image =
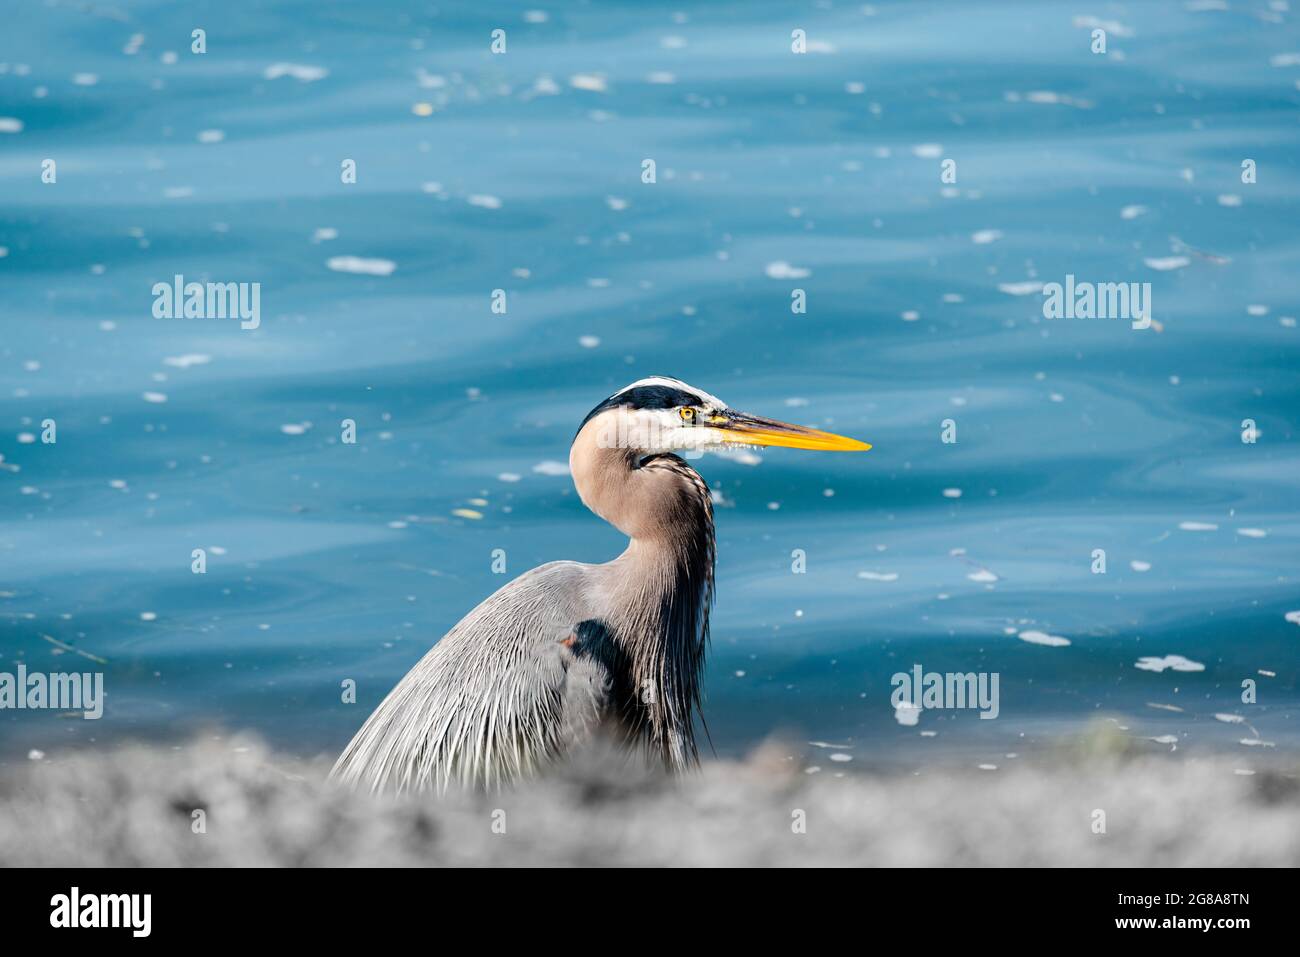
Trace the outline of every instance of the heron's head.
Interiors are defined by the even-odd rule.
[[[732,410],[718,398],[672,377],[650,377],[630,384],[607,398],[589,413],[578,433],[591,432],[598,448],[620,448],[648,454],[687,450],[714,450],[744,446],[776,446],[825,451],[864,451],[871,448],[869,444],[839,435]]]

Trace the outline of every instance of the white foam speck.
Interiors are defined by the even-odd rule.
[[[1120,212],[1121,218],[1125,220],[1133,220],[1147,213],[1149,209],[1143,205],[1136,204],[1123,207]]]
[[[20,133],[24,128],[24,124],[20,119],[13,117],[0,116],[0,133]]]
[[[869,581],[888,582],[893,582],[899,580],[899,574],[894,572],[883,573],[868,571],[860,571],[857,575],[858,578]]]
[[[262,72],[265,79],[275,79],[286,76],[304,82],[311,82],[320,80],[328,76],[328,70],[322,67],[280,62],[269,66]]]
[[[894,716],[896,721],[901,725],[907,727],[916,726],[919,722],[921,708],[911,702],[903,701],[896,706]]]
[[[164,403],[168,401],[167,395],[163,393],[150,391],[142,393],[142,398],[147,402],[158,404]]]
[[[164,358],[163,363],[166,365],[178,368],[185,369],[193,366],[206,364],[212,360],[210,355],[194,353],[171,357]]]
[[[312,427],[310,422],[304,422],[300,423],[285,423],[280,426],[280,430],[283,434],[292,435],[300,435],[304,434]]]
[[[1218,529],[1218,524],[1190,521],[1183,521],[1178,526],[1180,530],[1197,532],[1206,531],[1214,531]]]
[[[73,74],[72,81],[75,85],[84,86],[93,86],[98,84],[99,78],[97,74],[86,72]]]
[[[840,752],[829,754],[829,759],[834,762],[840,763],[844,763],[852,761],[852,755]]]
[[[1019,633],[1018,638],[1029,643],[1053,647],[1065,647],[1071,644],[1070,639],[1060,636],[1052,635],[1041,631],[1033,630],[1026,630]]]
[[[941,144],[933,143],[924,143],[913,146],[912,151],[914,155],[921,158],[940,158],[944,152]]]
[[[715,454],[724,459],[748,466],[756,466],[762,463],[762,457],[747,448],[725,446],[710,450]]]
[[[607,81],[605,76],[598,74],[575,74],[569,78],[570,86],[576,89],[594,92],[607,92]]]
[[[1004,92],[1003,97],[1006,102],[1019,102],[1023,101],[1035,104],[1073,106],[1080,109],[1091,109],[1094,105],[1092,101],[1085,99],[1077,99],[1067,94],[1062,94],[1051,91],[1037,90],[1039,91],[1030,91],[1022,94],[1014,91]]]
[[[1191,660],[1179,655],[1169,655],[1162,657],[1144,656],[1135,663],[1137,669],[1158,672],[1162,672],[1167,669],[1182,672],[1199,672],[1205,670],[1205,665]]]
[[[676,84],[676,77],[673,73],[665,71],[656,71],[647,75],[646,80],[649,84],[668,85]]]
[[[538,9],[524,11],[523,16],[524,21],[528,23],[538,24],[548,22],[549,16],[546,11]]]
[[[598,347],[601,341],[599,337],[591,335],[584,335],[579,337],[578,341],[581,346],[589,349]]]
[[[471,205],[482,208],[489,209],[500,209],[502,205],[501,199],[493,195],[487,194],[473,194],[467,197],[467,202]]]
[[[353,256],[336,256],[327,260],[326,264],[329,269],[338,272],[379,276],[388,276],[396,269],[396,264],[390,260],[374,258],[372,259]]]
[[[1190,258],[1183,256],[1170,256],[1168,257],[1149,257],[1144,259],[1144,263],[1149,267],[1158,271],[1169,271],[1185,267],[1190,264]]]
[[[199,132],[197,136],[198,142],[203,143],[218,143],[223,141],[225,137],[224,131],[217,129],[207,129]]]
[[[991,583],[999,580],[998,576],[994,573],[987,569],[979,569],[979,570],[968,574],[967,578],[972,581],[983,583]]]
[[[945,498],[957,499],[961,497],[963,493],[960,488],[945,488],[942,493]]]
[[[765,273],[768,278],[780,280],[802,279],[811,276],[811,269],[796,267],[785,261],[775,261],[767,264],[765,268]]]
[[[1216,713],[1214,716],[1216,720],[1226,723],[1235,724],[1245,723],[1245,718],[1239,715],[1224,713]]]
[[[1001,283],[997,286],[999,290],[1010,295],[1019,296],[1024,296],[1034,294],[1040,292],[1043,288],[1043,283],[1038,281],[1029,280],[1025,281],[1008,283]]]
[[[1257,528],[1241,528],[1237,530],[1237,534],[1243,537],[1261,539],[1267,536],[1266,530]]]
[[[502,472],[497,477],[499,481],[510,483],[515,483],[521,481],[522,476],[516,473],[508,472]]]
[[[1300,610],[1296,611],[1290,611],[1284,614],[1284,620],[1300,626]]]
[[[1084,28],[1089,29],[1100,28],[1111,34],[1119,37],[1128,38],[1135,36],[1135,31],[1118,21],[1101,19],[1091,15],[1077,15],[1073,17],[1072,24],[1075,28]]]
[[[536,96],[550,96],[561,94],[561,89],[554,79],[548,75],[542,75],[535,80],[532,89],[532,93]]]
[[[1156,743],[1165,744],[1177,744],[1178,740],[1177,735],[1168,734],[1157,736],[1148,739]]]
[[[1130,567],[1137,572],[1146,572],[1150,570],[1152,566],[1149,562],[1138,560],[1132,560],[1130,563]]]
[[[316,243],[333,240],[337,238],[339,234],[337,229],[329,227],[322,227],[316,229],[313,233],[312,238],[312,242]]]
[[[978,245],[990,244],[1002,238],[1003,234],[1000,230],[992,229],[986,229],[977,231],[971,235],[972,242]]]
[[[157,613],[150,611],[144,611],[146,612],[141,612],[139,616],[142,621],[153,621],[157,619]]]
[[[533,471],[540,474],[552,476],[566,476],[570,474],[567,463],[551,460],[545,460],[533,466]]]

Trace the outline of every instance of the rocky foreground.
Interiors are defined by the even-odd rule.
[[[139,746],[10,764],[0,777],[0,861],[6,865],[301,866],[412,865],[962,865],[1251,866],[1300,864],[1300,774],[1276,769],[1245,775],[1218,759],[1128,757],[1102,752],[1061,756],[990,771],[933,768],[918,774],[805,774],[775,745],[740,763],[714,762],[686,781],[673,781],[590,757],[512,791],[497,794],[379,798],[345,792],[326,782],[327,765],[273,754],[254,739],[208,737],[180,747]]]

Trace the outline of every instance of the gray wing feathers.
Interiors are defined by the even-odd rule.
[[[574,736],[588,733],[599,721],[608,679],[596,662],[580,661],[561,642],[577,622],[591,616],[583,601],[585,566],[569,561],[540,566],[503,587],[465,617],[416,664],[372,714],[337,761],[331,776],[355,787],[379,790],[445,789],[452,784],[491,787],[532,772],[564,751]]]

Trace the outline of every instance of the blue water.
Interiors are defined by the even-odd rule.
[[[555,471],[582,416],[611,391],[647,374],[675,375],[745,410],[837,430],[875,443],[865,456],[769,450],[758,465],[712,457],[696,463],[718,494],[718,588],[705,710],[716,753],[733,756],[780,732],[816,766],[1007,762],[1107,720],[1153,751],[1230,752],[1245,766],[1295,752],[1300,739],[1300,627],[1283,616],[1300,608],[1297,419],[1300,412],[1300,29],[1287,5],[1233,0],[1226,11],[1182,3],[568,4],[417,4],[261,3],[4,4],[0,74],[0,670],[103,670],[108,699],[99,722],[42,711],[0,711],[0,754],[251,727],[295,753],[337,752],[385,693],[443,632],[500,584],[491,555],[503,548],[509,576],[556,557],[603,562],[624,546]],[[896,721],[889,676],[919,663],[927,671],[998,672],[1000,716],[926,711],[914,727]],[[1155,330],[1112,319],[1045,320],[1036,284],[1070,275],[1094,282],[1150,282]],[[152,285],[173,278],[261,284],[261,323],[154,318]],[[1204,665],[1202,671],[1141,670],[1138,659],[1172,654]],[[364,259],[386,275],[329,268],[340,257]],[[1106,54],[1091,48],[1092,15],[1108,33]],[[1020,632],[1066,637],[1069,645],[1031,643]],[[810,52],[791,53],[793,29],[806,30]],[[207,574],[191,573],[193,549],[207,549]],[[492,29],[506,29],[506,53],[489,52]],[[206,29],[207,53],[190,52],[193,29]],[[806,290],[807,314],[791,313],[793,289]],[[506,290],[507,314],[492,314],[492,290]],[[356,445],[339,441],[345,418],[357,422]],[[1242,183],[1242,160],[1255,160],[1258,182]],[[41,442],[43,420],[56,420],[57,443]],[[56,183],[42,183],[42,160],[56,160]]]

